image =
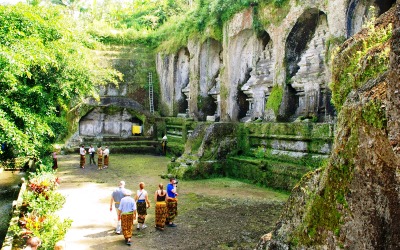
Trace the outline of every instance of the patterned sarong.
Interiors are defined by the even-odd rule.
[[[137,203],[137,207],[138,219],[137,217],[138,223],[143,223],[145,222],[145,218],[147,214],[147,210],[146,203],[145,201],[138,201]]]
[[[167,209],[168,207],[168,212],[166,220],[166,223],[173,222],[175,218],[178,214],[177,207],[178,203],[178,199],[176,198],[168,198],[166,201]]]
[[[129,213],[125,213],[121,214],[121,225],[123,234],[125,239],[131,238],[132,237],[132,233],[133,227],[134,216],[133,212]]]
[[[108,166],[109,162],[109,156],[104,156],[104,166]]]
[[[103,160],[102,157],[103,159],[102,155],[98,155],[98,169],[102,169],[102,164]]]
[[[86,160],[85,155],[80,155],[80,166],[83,167],[84,167],[85,163]]]
[[[164,228],[165,226],[166,219],[168,214],[168,209],[165,201],[159,201],[161,202],[156,202],[155,215],[155,219],[156,227],[160,228]]]

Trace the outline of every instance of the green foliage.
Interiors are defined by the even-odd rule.
[[[249,154],[250,150],[250,146],[248,138],[249,134],[249,131],[241,124],[239,124],[237,131],[237,152],[232,152],[232,154],[245,155]]]
[[[119,75],[116,71],[100,67],[87,47],[93,47],[96,43],[85,34],[80,31],[76,23],[60,9],[19,4],[15,5],[0,6],[0,74],[0,91],[2,95],[0,102],[0,141],[12,147],[17,156],[43,156],[54,141],[66,132],[65,116],[70,106],[80,101],[87,96],[97,96],[95,85],[107,83],[116,83],[116,79]]]
[[[347,137],[340,139],[346,141],[343,147],[337,148],[326,167],[323,167],[325,173],[321,174],[324,179],[324,188],[317,193],[310,193],[306,205],[306,214],[302,223],[293,236],[296,241],[303,245],[310,246],[314,246],[319,244],[324,241],[329,231],[334,232],[338,232],[343,222],[342,215],[347,212],[348,207],[346,197],[349,192],[349,185],[353,178],[354,160],[356,156],[359,143],[359,137],[358,133],[362,115],[362,111],[344,107],[338,118],[338,126],[344,129],[343,133]]]
[[[332,102],[337,110],[340,111],[349,93],[353,90],[355,90],[360,87],[370,79],[374,78],[388,69],[389,63],[389,54],[390,50],[389,41],[392,35],[392,27],[391,23],[387,26],[378,28],[374,26],[374,18],[367,24],[368,34],[362,39],[360,39],[351,44],[351,46],[337,50],[333,56],[332,81],[330,87],[332,90]]]
[[[283,93],[283,88],[277,85],[276,85],[272,88],[270,96],[268,98],[266,105],[266,109],[271,109],[273,110],[275,115],[277,116],[278,115],[280,106],[282,101]]]
[[[63,207],[66,198],[56,191],[59,184],[59,179],[51,172],[38,172],[31,175],[27,189],[23,195],[23,206],[21,210],[20,226],[15,225],[11,228],[15,235],[22,236],[27,234],[31,237],[36,236],[42,240],[41,248],[46,249],[54,249],[54,245],[59,241],[63,239],[67,230],[71,226],[72,220],[68,219],[62,220],[54,213]]]
[[[379,129],[383,129],[387,127],[387,122],[386,113],[385,111],[382,107],[383,104],[378,100],[373,100],[369,102],[363,107],[362,114],[362,118],[369,124],[374,127]]]

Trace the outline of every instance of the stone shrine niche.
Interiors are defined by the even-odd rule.
[[[262,47],[262,43],[251,29],[247,29],[241,31],[234,36],[230,38],[227,54],[228,54],[228,61],[226,62],[228,71],[228,87],[229,91],[228,100],[228,120],[237,121],[245,117],[249,109],[249,104],[248,97],[241,88],[250,78],[250,74],[256,62],[257,55],[259,55],[263,49]]]
[[[143,125],[143,122],[138,118],[129,113],[126,108],[112,107],[97,107],[87,113],[79,122],[79,135],[85,137],[101,137],[105,136],[126,137],[132,135],[132,125],[141,126]]]
[[[327,91],[327,80],[325,60],[325,44],[329,35],[328,31],[327,18],[325,14],[316,9],[309,9],[299,18],[288,37],[286,55],[288,66],[287,70],[292,91],[286,92],[296,97],[286,97],[296,101],[295,105],[286,108],[286,116],[294,119],[300,116],[311,117],[317,117],[321,112],[325,112],[327,103],[325,103],[326,99],[324,96]]]
[[[176,113],[187,113],[188,109],[188,101],[190,97],[189,84],[189,70],[190,54],[187,48],[182,48],[178,53],[176,59],[174,63],[174,70],[175,74],[174,79],[174,100],[177,105]]]
[[[270,37],[266,31],[260,38],[263,50],[258,54],[254,55],[255,59],[255,64],[250,74],[250,79],[240,88],[247,97],[248,105],[248,110],[244,118],[241,119],[244,121],[253,120],[264,116],[264,112],[266,100],[268,97],[273,86],[274,74],[274,69],[275,59],[273,55],[273,46],[272,41]]]
[[[347,37],[350,37],[355,34],[359,32],[363,27],[366,22],[373,17],[377,17],[389,10],[396,2],[396,0],[350,0],[349,4],[346,16],[347,16],[346,24],[347,30]],[[373,7],[373,9],[370,8]]]
[[[220,68],[221,64],[221,60],[220,56],[222,49],[222,45],[217,41],[213,39],[209,38],[202,44],[200,52],[199,78],[199,94],[197,102],[198,104],[198,116],[199,120],[204,120],[208,117],[209,120],[215,120],[217,113],[217,106],[216,99],[213,98],[213,94],[209,94],[210,90],[211,90],[216,86]],[[214,115],[214,118],[210,117]]]
[[[291,85],[296,91],[296,95],[298,95],[298,107],[295,113],[295,116],[317,116],[319,112],[319,107],[324,105],[320,103],[320,96],[324,94],[327,87],[327,81],[325,61],[325,42],[328,36],[328,29],[326,15],[321,14],[313,37],[302,55],[299,63],[298,64],[299,69],[295,75],[291,79]]]

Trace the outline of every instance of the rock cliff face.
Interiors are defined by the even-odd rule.
[[[358,32],[369,18],[381,15],[393,5],[394,0],[374,1],[343,0],[325,1],[306,0],[308,1],[290,1],[290,8],[284,19],[279,22],[272,22],[274,12],[270,9],[258,9],[259,17],[269,24],[265,26],[263,31],[256,34],[253,28],[255,13],[252,7],[237,14],[224,25],[223,39],[220,43],[210,38],[204,42],[190,41],[185,52],[184,63],[180,66],[182,51],[169,55],[158,54],[157,66],[162,92],[165,96],[166,114],[175,116],[179,113],[185,113],[196,120],[247,121],[258,119],[269,121],[292,121],[299,117],[312,117],[318,121],[329,122],[337,115],[330,104],[331,93],[329,87],[330,75],[327,54],[335,41],[348,37]],[[283,89],[283,96],[279,112],[272,112],[266,106],[274,85]]]
[[[284,211],[273,232],[263,237],[256,249],[334,249],[339,247],[346,249],[400,249],[400,228],[398,224],[400,217],[400,192],[399,116],[400,110],[399,104],[400,28],[400,4],[397,0],[397,6],[377,20],[374,30],[389,29],[391,24],[395,24],[391,42],[370,49],[362,64],[364,71],[369,70],[365,62],[390,47],[390,67],[387,71],[370,78],[352,91],[347,97],[338,116],[337,131],[332,153],[327,166],[303,177],[302,181],[294,188]],[[353,51],[353,55],[347,53],[339,54],[337,62],[343,61],[343,56],[348,61],[356,57],[360,50],[351,50],[361,41],[365,41],[371,31],[364,30],[345,43],[341,49],[342,52]],[[331,67],[344,67],[334,63]]]

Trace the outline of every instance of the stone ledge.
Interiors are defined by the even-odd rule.
[[[12,208],[12,213],[13,215],[11,219],[9,224],[9,228],[5,237],[1,250],[12,250],[13,243],[14,237],[13,233],[10,230],[10,226],[18,224],[20,212],[20,208],[22,204],[23,200],[23,195],[26,189],[27,183],[23,177],[23,182],[21,186],[17,200],[13,201]]]

